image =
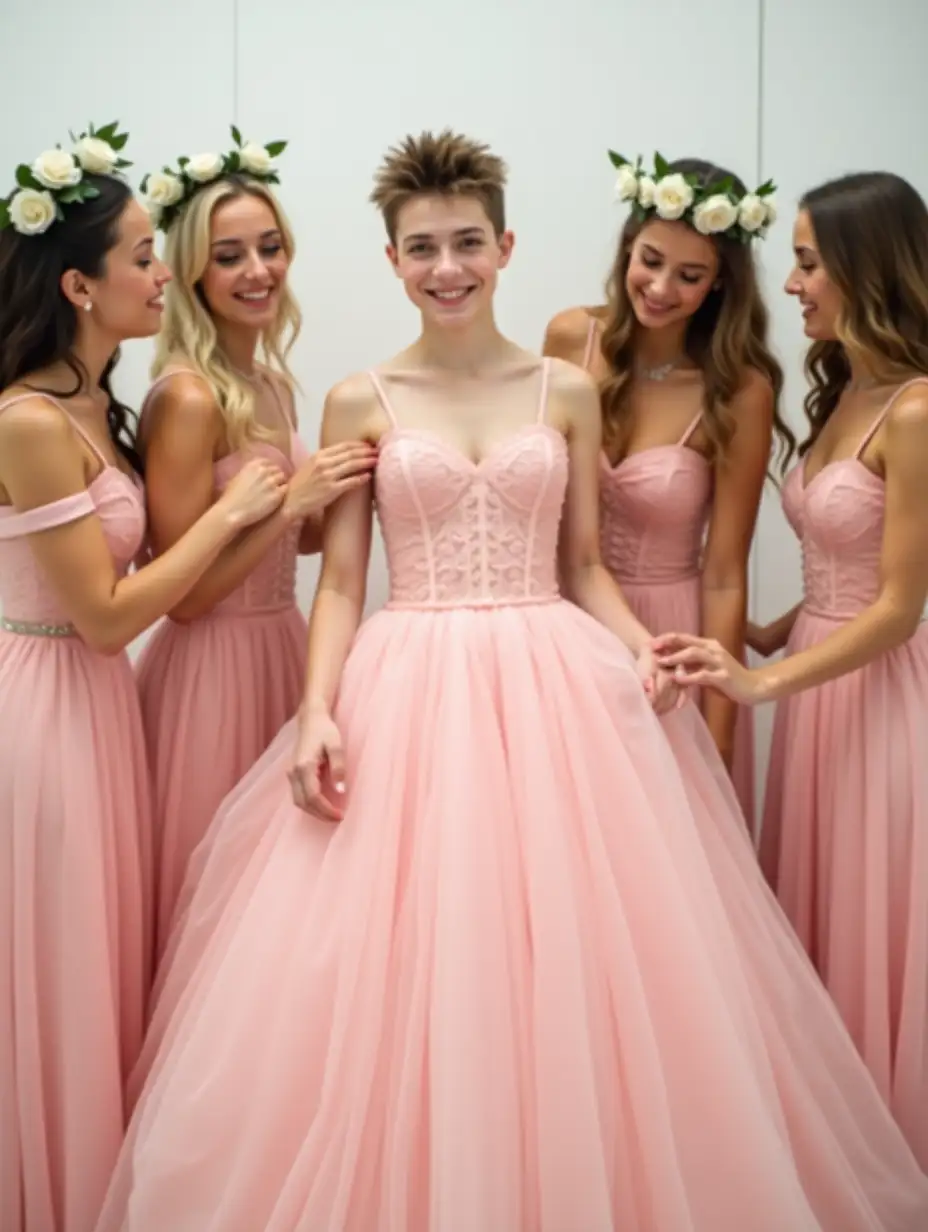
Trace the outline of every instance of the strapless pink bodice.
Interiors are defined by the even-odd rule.
[[[700,557],[710,507],[713,472],[704,457],[685,445],[674,445],[651,447],[624,459],[614,468],[602,454],[600,482],[600,528],[602,561],[619,584],[666,584],[698,576]]]
[[[437,437],[425,431],[395,428],[382,437],[376,476],[376,502],[389,565],[391,606],[442,607],[480,607],[549,601],[557,599],[557,540],[568,474],[567,446],[561,433],[540,422],[515,433],[477,464]]]

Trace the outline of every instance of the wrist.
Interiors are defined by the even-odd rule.
[[[778,700],[782,696],[785,685],[780,664],[750,669],[747,670],[752,682],[752,692],[756,700],[760,702],[770,702]]]

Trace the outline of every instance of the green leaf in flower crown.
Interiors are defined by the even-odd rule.
[[[9,201],[3,199],[0,203],[0,230],[4,229],[10,225]]]
[[[16,168],[15,177],[17,185],[22,188],[29,188],[41,190],[42,186],[36,179],[33,174],[30,167],[26,164],[21,164]]]
[[[124,170],[129,167],[130,167],[134,164],[130,161],[125,159],[117,159],[115,166],[115,170]]]
[[[225,174],[236,174],[241,168],[241,161],[237,150],[224,157],[224,166],[223,170]]]
[[[610,149],[608,152],[608,156],[613,166],[617,169],[628,164],[628,160],[626,159],[620,154]]]
[[[277,158],[286,148],[288,143],[285,141],[274,141],[267,144],[265,148],[271,158]]]
[[[83,201],[82,185],[78,184],[67,188],[57,193],[57,200],[63,204],[70,204]]]
[[[181,156],[178,160],[178,166],[182,171],[187,166],[190,160],[188,156]],[[170,168],[165,168],[165,172],[168,174],[174,174]]]
[[[776,185],[772,179],[768,179],[767,181],[755,190],[756,196],[763,197],[771,195],[776,191]]]
[[[100,190],[83,180],[77,187],[81,190],[81,200],[85,201],[96,198],[100,196]]]
[[[128,134],[124,134],[115,135],[109,143],[116,152],[121,151],[127,143],[128,139]]]
[[[140,192],[144,195],[147,191],[147,187],[150,176],[147,173],[143,178],[140,184]]]
[[[670,173],[670,168],[668,163],[659,152],[655,152],[654,161],[655,175],[657,179],[662,179]]]
[[[117,139],[119,121],[113,121],[91,133],[99,139],[111,144]]]
[[[242,139],[240,131],[235,125],[231,125],[231,133],[233,140],[238,147],[242,147]]]

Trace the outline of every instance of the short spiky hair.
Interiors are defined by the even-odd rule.
[[[376,173],[370,200],[382,214],[391,243],[395,243],[397,218],[400,210],[409,200],[419,195],[473,196],[481,201],[498,236],[505,230],[504,188],[508,169],[502,159],[491,153],[487,145],[447,129],[437,135],[427,130],[416,137],[410,135],[389,149]]]

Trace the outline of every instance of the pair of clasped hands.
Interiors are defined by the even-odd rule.
[[[298,731],[292,766],[288,774],[294,805],[319,819],[335,822],[342,820],[345,790],[345,770],[343,746],[339,730],[329,710],[320,708],[302,711],[298,719]],[[653,639],[639,651],[636,661],[638,675],[656,713],[663,716],[686,705],[689,690],[702,684],[709,684],[726,691],[716,662],[717,654],[728,655],[715,641],[685,635],[672,634]],[[733,658],[732,665],[740,667]]]
[[[345,494],[370,482],[378,456],[377,447],[367,442],[345,442],[319,450],[297,468],[289,479],[280,467],[267,459],[254,459],[248,462],[227,486],[219,500],[233,524],[243,530],[262,521],[279,510],[288,523],[298,523],[319,515],[331,504]]]

